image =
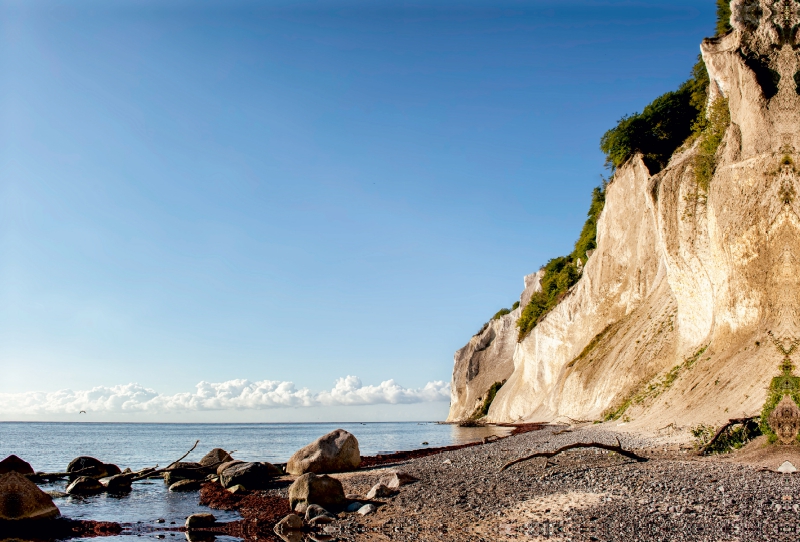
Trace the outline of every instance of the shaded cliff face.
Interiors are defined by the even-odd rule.
[[[631,160],[617,172],[606,193],[606,205],[598,225],[597,249],[587,261],[581,280],[513,351],[513,372],[492,404],[488,418],[494,421],[621,418],[635,425],[713,423],[735,416],[758,413],[785,350],[800,337],[797,312],[800,302],[800,170],[800,69],[800,6],[797,2],[737,0],[731,3],[733,31],[724,37],[703,42],[701,49],[711,80],[710,99],[727,98],[732,119],[716,157],[717,168],[706,190],[698,185],[695,174],[698,143],[676,153],[667,168],[653,177],[638,157]]]
[[[520,299],[520,306],[508,314],[488,323],[486,328],[471,338],[469,343],[455,353],[453,375],[451,385],[451,402],[448,421],[458,421],[472,419],[483,404],[492,385],[497,382],[505,382],[511,375],[514,368],[513,359],[514,351],[517,345],[517,334],[516,322],[525,306],[529,301],[532,293],[540,289],[541,272],[525,276],[525,288]]]

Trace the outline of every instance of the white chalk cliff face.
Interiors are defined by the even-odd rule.
[[[508,379],[491,406],[487,420],[502,422],[563,419],[596,420],[612,412],[635,425],[712,423],[761,411],[770,379],[778,374],[783,351],[800,342],[800,128],[800,3],[781,0],[733,0],[732,33],[702,42],[701,50],[711,79],[710,98],[727,97],[732,121],[717,154],[717,168],[706,192],[697,185],[694,169],[698,143],[677,151],[666,168],[653,177],[638,156],[619,169],[607,189],[605,208],[598,223],[597,248],[585,265],[581,279],[522,342],[517,343],[515,322],[520,308],[494,328],[493,340],[503,347],[479,360],[477,372],[469,367],[482,339],[479,335],[456,354],[450,420],[463,419],[492,382]]]

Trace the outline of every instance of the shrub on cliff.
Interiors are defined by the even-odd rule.
[[[541,290],[533,294],[529,302],[524,308],[520,317],[517,322],[519,342],[534,328],[544,315],[557,305],[567,292],[579,280],[581,272],[578,261],[583,265],[587,260],[587,251],[596,248],[596,242],[597,222],[605,204],[605,181],[602,186],[594,188],[592,195],[592,201],[588,212],[586,221],[573,251],[570,255],[551,259],[544,267],[544,274],[541,280]]]
[[[643,109],[641,113],[623,116],[614,128],[607,131],[601,138],[601,149],[606,155],[606,165],[613,170],[619,167],[639,151],[651,174],[655,174],[666,166],[669,159],[687,138],[698,133],[697,127],[702,124],[706,117],[709,77],[703,60],[700,56],[693,68],[691,77],[676,90],[661,95]],[[730,31],[730,0],[716,0],[717,8],[716,34],[722,35]]]

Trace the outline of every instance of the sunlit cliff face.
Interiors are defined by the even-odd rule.
[[[715,318],[708,326],[730,326],[730,331],[755,326],[761,332],[772,331],[777,338],[799,336],[797,307],[800,297],[800,235],[798,168],[800,148],[800,2],[793,0],[734,0],[731,5],[734,31],[724,37],[705,41],[701,48],[711,79],[710,99],[723,96],[728,99],[731,121],[722,155],[708,193],[707,206],[708,233],[715,262],[708,262],[709,276],[720,275],[714,290]]]

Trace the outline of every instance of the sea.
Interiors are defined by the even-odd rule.
[[[71,460],[80,456],[90,456],[134,471],[149,466],[165,466],[181,457],[198,441],[196,448],[184,461],[197,461],[209,450],[219,447],[231,452],[237,460],[285,463],[297,449],[338,428],[345,429],[357,437],[362,456],[474,442],[491,435],[505,436],[511,429],[500,427],[462,427],[431,422],[219,424],[62,423],[0,422],[0,459],[13,453],[26,461],[37,471],[63,472]],[[63,516],[75,519],[119,522],[125,527],[124,536],[101,539],[131,540],[131,536],[164,539],[164,533],[159,534],[159,526],[183,525],[186,517],[194,513],[212,512],[220,522],[240,519],[237,513],[209,509],[199,505],[197,492],[170,493],[162,480],[135,481],[132,492],[122,496],[62,497],[54,499]],[[40,485],[43,490],[61,492],[67,487],[65,481]],[[231,542],[238,540],[226,537]]]

